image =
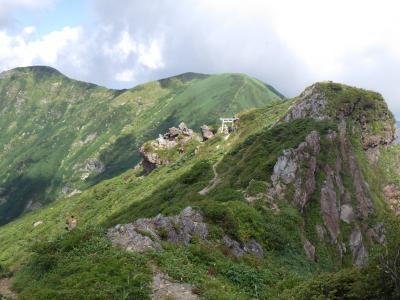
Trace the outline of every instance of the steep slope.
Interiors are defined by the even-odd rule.
[[[79,195],[53,203],[0,228],[0,260],[5,270],[15,271],[14,286],[22,299],[65,298],[119,298],[148,299],[152,292],[152,286],[162,274],[168,275],[169,281],[207,299],[397,299],[400,294],[396,279],[399,262],[396,258],[400,243],[400,222],[392,205],[399,193],[400,172],[398,166],[400,154],[398,145],[393,145],[395,129],[393,117],[382,97],[376,93],[328,82],[316,84],[308,88],[297,98],[240,114],[238,129],[228,136],[220,134],[204,142],[196,140],[176,148],[168,164],[160,166],[145,177],[140,167],[98,184]],[[66,233],[65,223],[73,215],[78,227]]]
[[[213,76],[189,73],[141,85],[129,90],[110,90],[94,85],[69,79],[53,68],[39,66],[14,69],[0,74],[0,169],[0,224],[6,223],[23,212],[35,209],[61,196],[73,195],[102,180],[119,174],[137,164],[140,160],[138,149],[143,142],[156,136],[160,132],[184,119],[187,120],[188,125],[197,128],[205,123],[217,123],[220,116],[230,116],[244,109],[262,106],[283,99],[273,89],[248,76],[236,74],[226,74]]]

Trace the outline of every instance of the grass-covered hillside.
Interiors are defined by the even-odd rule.
[[[168,275],[169,284],[189,293],[191,298],[218,299],[399,299],[399,263],[398,258],[400,223],[395,214],[395,203],[399,204],[400,171],[396,166],[400,156],[399,147],[391,144],[394,137],[394,120],[380,94],[332,83],[319,83],[309,88],[296,99],[275,103],[239,114],[238,129],[228,136],[220,134],[206,141],[193,140],[175,154],[169,164],[160,166],[145,177],[141,168],[132,169],[87,189],[83,193],[59,200],[26,215],[0,228],[0,261],[3,278],[11,278],[12,288],[20,299],[148,299],[157,293],[156,284],[160,274]],[[136,221],[161,223],[157,229],[144,227],[137,230],[134,244],[144,240],[159,243],[158,249],[140,253],[113,245],[106,232],[111,228],[118,234],[124,226],[114,226]],[[201,213],[208,232],[207,238],[194,234],[188,243],[171,242],[170,232],[189,232],[188,223],[174,223],[172,228],[165,225],[158,214],[174,217],[189,206]],[[73,215],[78,225],[71,231],[65,231],[65,223]],[[173,299],[174,295],[164,294],[164,299]]]
[[[219,117],[228,116],[250,108],[263,106],[281,101],[283,97],[273,89],[253,78],[241,74],[206,75],[189,73],[141,85],[129,90],[111,90],[91,84],[72,80],[52,68],[39,66],[15,69],[0,73],[0,224],[6,223],[23,212],[35,209],[58,198],[75,194],[104,179],[113,177],[135,166],[140,160],[138,149],[144,142],[155,137],[166,129],[184,120],[190,126],[196,129],[203,124],[215,124]]]

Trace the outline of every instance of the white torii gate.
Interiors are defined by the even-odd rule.
[[[222,124],[219,130],[221,133],[225,133],[225,134],[229,133],[229,126],[230,124],[231,128],[234,128],[234,123],[240,118],[234,117],[232,118],[220,118],[220,120],[222,123]]]

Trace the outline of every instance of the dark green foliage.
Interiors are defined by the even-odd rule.
[[[110,242],[105,238],[103,230],[86,228],[88,229],[77,229],[62,235],[53,242],[37,242],[32,249],[33,255],[31,261],[16,275],[14,287],[20,292],[20,299],[149,299],[149,287],[151,279],[150,271],[143,259],[139,256],[111,246]]]
[[[375,267],[371,267],[364,269],[345,269],[336,273],[326,273],[315,277],[307,281],[292,289],[284,291],[279,297],[279,299],[299,299],[303,300],[316,299],[326,299],[333,300],[346,299],[350,300],[376,299],[398,299],[393,292],[393,287],[381,270]]]
[[[246,188],[249,184],[251,180],[265,181],[269,180],[278,157],[281,156],[284,149],[294,148],[298,146],[313,129],[323,134],[327,133],[329,129],[335,128],[335,124],[327,122],[319,122],[309,119],[300,119],[292,122],[281,124],[271,129],[268,128],[261,132],[250,136],[241,144],[235,148],[226,156],[218,167],[219,172],[226,174],[230,184],[234,187]]]

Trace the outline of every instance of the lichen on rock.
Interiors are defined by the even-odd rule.
[[[290,149],[284,150],[283,155],[279,157],[274,167],[272,176],[271,177],[271,187],[269,190],[269,195],[281,199],[286,197],[298,207],[300,211],[303,211],[316,187],[315,174],[317,170],[317,157],[320,151],[320,134],[316,131],[312,131],[306,138],[304,142],[299,145],[296,149]],[[289,189],[291,185],[294,191],[290,196]]]

